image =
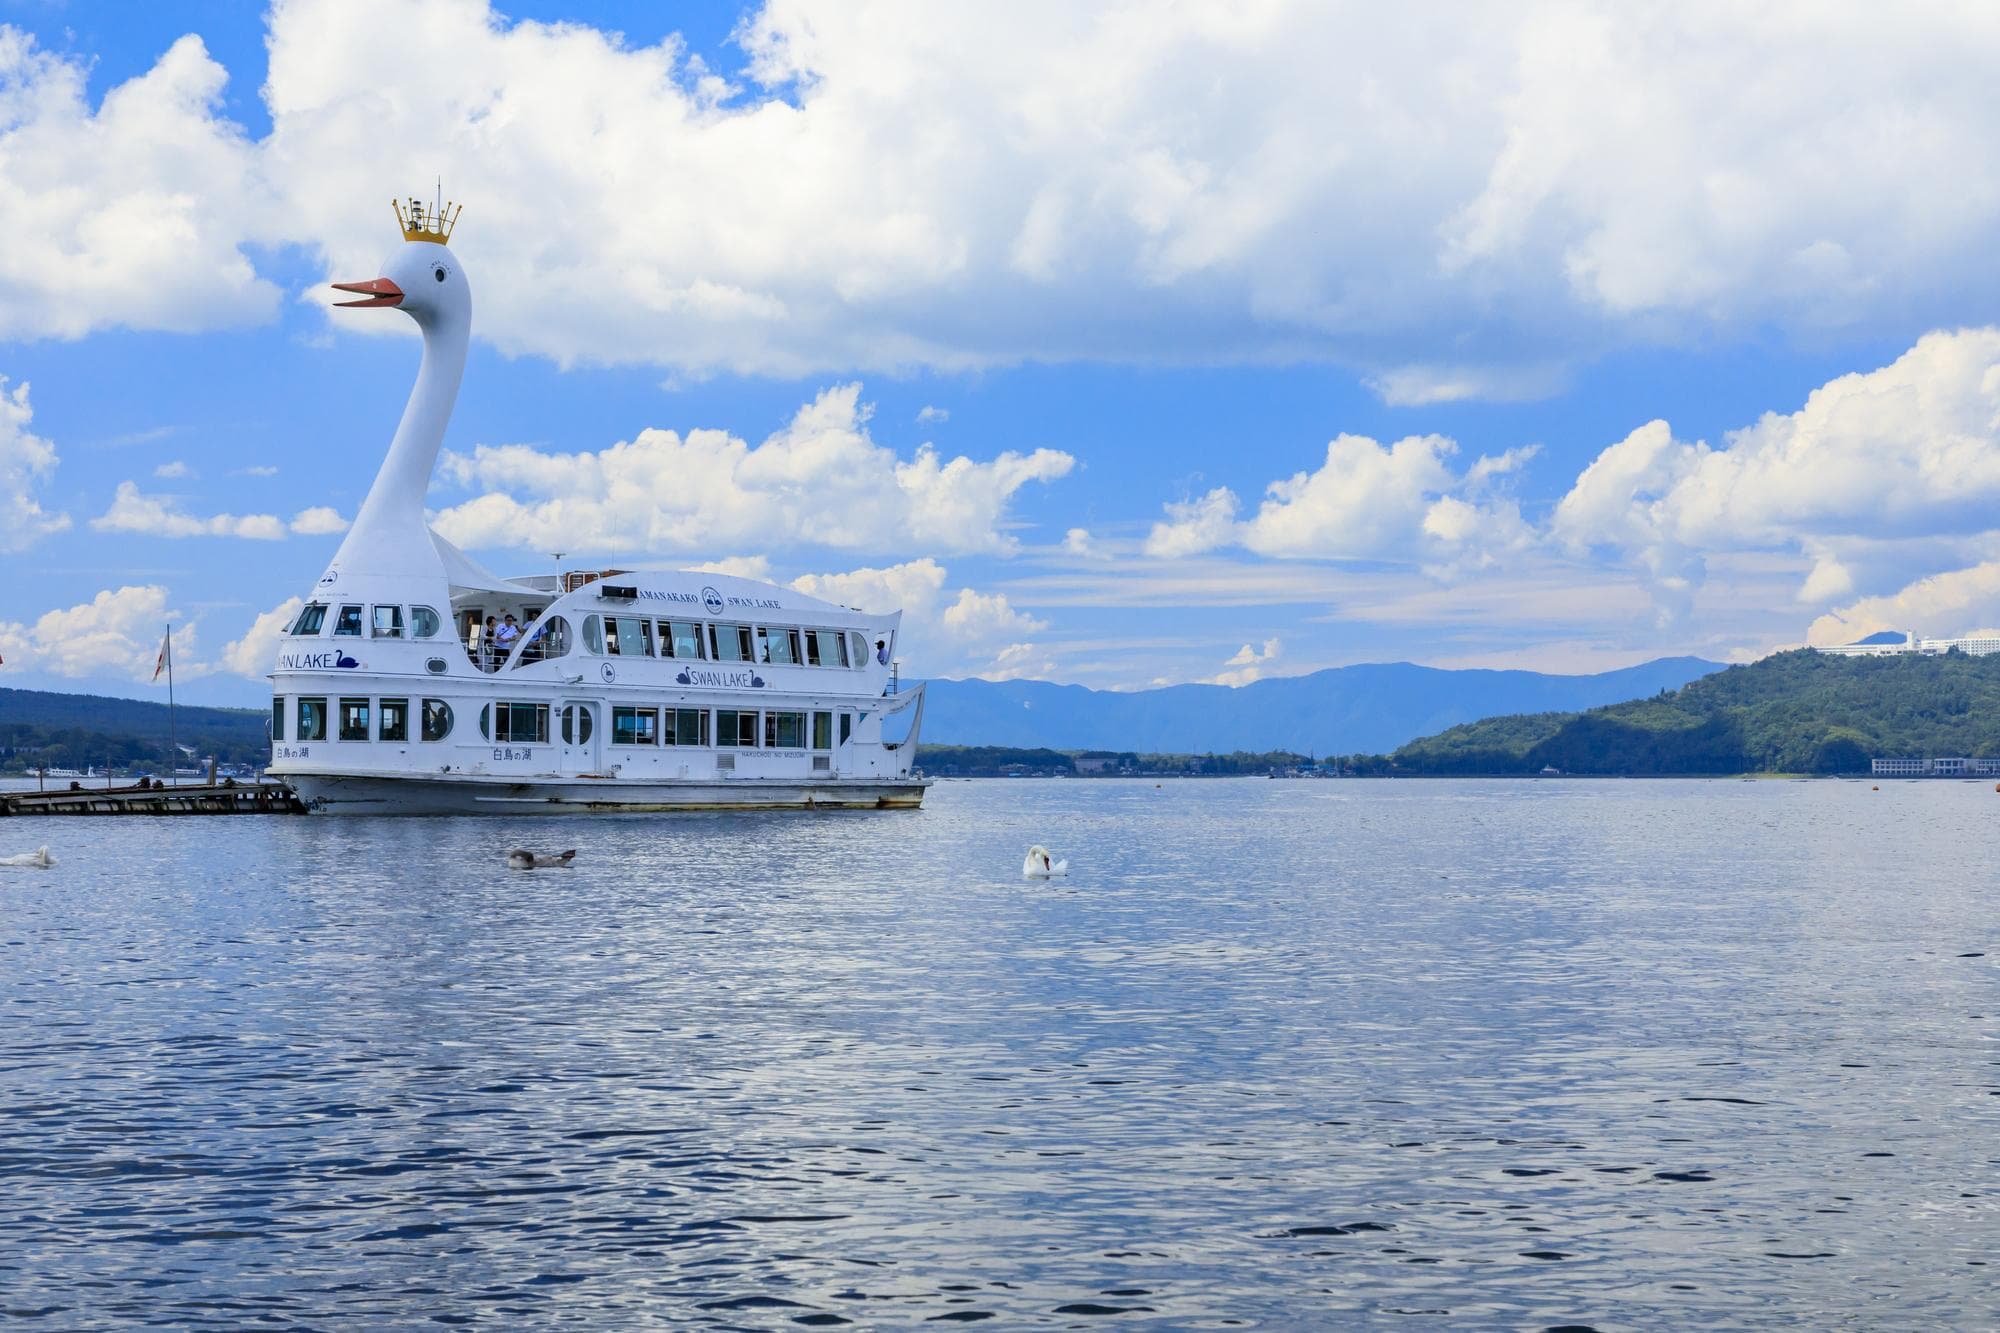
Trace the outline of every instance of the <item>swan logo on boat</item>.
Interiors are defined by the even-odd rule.
[[[616,676],[615,665],[607,661],[600,664],[600,676],[607,683],[615,682]]]
[[[701,593],[703,606],[711,615],[721,615],[725,609],[725,602],[718,590],[711,586],[705,586]]]

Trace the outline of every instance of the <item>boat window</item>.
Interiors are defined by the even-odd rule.
[[[654,745],[657,741],[657,715],[655,710],[615,705],[613,709],[613,724],[612,743],[618,745]]]
[[[586,616],[583,622],[582,634],[584,646],[589,653],[601,655],[604,650],[600,618],[595,614]]]
[[[865,667],[869,664],[869,654],[864,636],[857,632],[850,632],[848,636],[850,666]]]
[[[757,632],[759,645],[759,661],[771,664],[796,664],[799,660],[796,630],[777,628],[759,628]]]
[[[675,743],[684,746],[705,746],[709,745],[708,713],[701,709],[679,709],[674,712],[675,724]]]
[[[729,662],[752,661],[750,627],[739,625],[716,624],[711,626],[712,634],[713,660]]]
[[[805,740],[805,713],[773,711],[765,713],[764,743],[766,747],[790,749],[804,748]]]
[[[827,750],[832,748],[832,712],[815,712],[812,717],[812,748],[819,750]]]
[[[291,628],[290,633],[295,636],[316,636],[320,634],[324,623],[327,608],[324,604],[312,603],[304,607]]]
[[[422,705],[422,739],[427,742],[441,741],[447,737],[452,729],[453,719],[452,711],[445,701],[434,699],[424,699]]]
[[[285,725],[286,699],[282,697],[274,697],[273,701],[271,723],[271,740],[281,742],[285,739]]]
[[[479,726],[482,737],[491,740],[491,718],[492,706],[489,704],[482,706],[479,718]]]
[[[427,606],[411,606],[410,611],[412,637],[426,639],[435,636],[441,627],[441,620],[437,611]]]
[[[343,605],[339,611],[334,632],[334,636],[361,636],[363,627],[363,608],[358,605]]]
[[[839,739],[841,744],[846,744],[851,738],[853,717],[851,713],[841,712],[839,720]]]
[[[406,742],[408,738],[408,700],[404,698],[383,698],[379,703],[378,739],[384,741]]]
[[[604,617],[606,645],[610,654],[625,656],[651,656],[652,625],[650,621],[637,617]]]
[[[373,619],[372,638],[403,638],[403,622],[402,607],[394,605],[375,605],[373,609]]]
[[[663,655],[684,660],[701,660],[704,656],[702,626],[697,622],[671,622],[661,621],[659,625],[659,641]]]
[[[298,741],[322,741],[326,739],[327,714],[327,700],[323,697],[301,697],[298,701]]]
[[[493,730],[490,738],[496,742],[527,743],[547,743],[549,705],[536,703],[512,703],[504,702],[491,706],[493,713]],[[485,719],[485,710],[482,710],[482,723]]]
[[[758,731],[758,714],[753,711],[718,710],[716,714],[716,742],[718,746],[745,748],[756,748]]]
[[[568,621],[560,616],[553,616],[537,622],[529,633],[515,663],[516,667],[562,657],[571,651]]]

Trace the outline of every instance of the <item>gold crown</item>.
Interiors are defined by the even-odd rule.
[[[406,207],[401,201],[392,201],[392,206],[406,242],[429,242],[442,245],[447,244],[463,206],[446,201],[433,210],[429,209],[417,197],[411,197]]]

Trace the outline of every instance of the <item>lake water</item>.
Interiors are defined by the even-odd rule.
[[[2000,1317],[2000,955],[2000,793],[1973,783],[1019,781],[941,783],[921,814],[477,820],[198,819],[0,820],[0,854],[49,843],[56,870],[0,870],[0,1310],[60,1327],[147,1320],[181,1327],[640,1324],[907,1326],[934,1320],[1026,1325],[1523,1327],[1992,1326]],[[571,871],[508,872],[511,845],[582,849]],[[1068,880],[1023,882],[1018,866],[1034,840],[1071,860]]]

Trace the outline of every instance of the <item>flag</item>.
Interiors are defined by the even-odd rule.
[[[163,643],[156,661],[156,665],[152,680],[156,683],[168,664],[170,649],[170,631],[163,639]]]

